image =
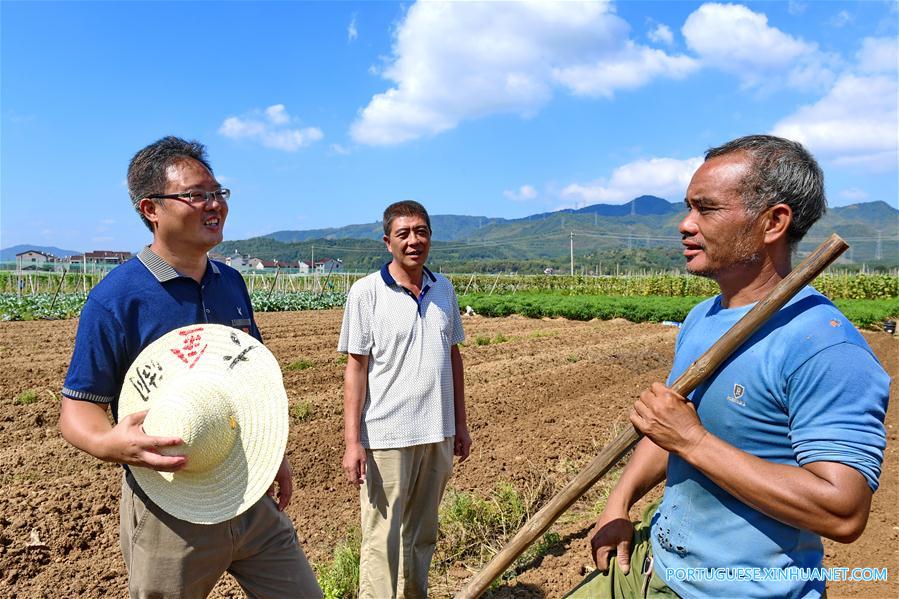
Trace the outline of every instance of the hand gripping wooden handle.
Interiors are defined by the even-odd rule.
[[[684,397],[716,370],[731,354],[794,295],[817,276],[849,247],[838,235],[834,234],[802,262],[699,358],[674,382],[671,388]],[[479,596],[532,542],[543,534],[554,522],[563,513],[631,449],[635,446],[641,436],[635,429],[631,428],[623,432],[607,446],[536,514],[530,519],[489,563],[477,573],[457,595],[455,599],[472,599]]]

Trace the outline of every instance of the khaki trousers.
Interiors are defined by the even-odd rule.
[[[438,526],[438,506],[452,471],[453,449],[453,438],[449,437],[441,442],[397,449],[367,450],[366,481],[360,490],[362,525],[362,541],[360,553],[360,598],[368,599],[409,598],[427,597],[428,573],[436,542]]]
[[[173,517],[151,502],[145,501],[123,482],[120,515],[120,544],[129,574],[129,593],[133,599],[205,598],[225,571],[231,573],[250,599],[321,598],[322,593],[297,539],[294,527],[286,514],[278,511],[275,502],[266,495],[244,513],[228,521],[211,525],[193,524]]]

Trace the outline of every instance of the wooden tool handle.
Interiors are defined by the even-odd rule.
[[[718,340],[675,381],[671,388],[684,397],[715,371],[729,356],[794,295],[817,276],[849,247],[838,235],[833,234],[800,264]],[[558,517],[563,513],[631,449],[636,445],[642,435],[630,427],[601,450],[602,451],[541,509],[537,512],[484,568],[469,580],[466,586],[456,595],[456,599],[475,599],[522,553],[555,522]]]

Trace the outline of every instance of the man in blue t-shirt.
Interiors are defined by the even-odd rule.
[[[821,597],[826,586],[820,572],[823,555],[821,536],[848,544],[863,532],[877,485],[885,446],[884,420],[890,380],[858,331],[826,298],[808,286],[780,310],[711,376],[685,399],[660,382],[643,392],[631,411],[631,422],[645,436],[637,446],[596,525],[590,541],[598,570],[572,592],[572,597]],[[709,150],[686,191],[687,214],[679,225],[688,272],[716,280],[722,293],[697,305],[689,314],[678,337],[668,386],[791,271],[791,251],[826,209],[822,172],[811,155],[798,143],[771,136],[748,136]],[[667,483],[661,505],[634,528],[628,515],[631,506],[663,479]]]
[[[240,274],[224,264],[209,260],[206,253],[221,242],[230,193],[216,181],[201,144],[167,136],[139,151],[128,166],[128,184],[133,206],[153,235],[153,242],[134,258],[114,270],[91,291],[81,314],[72,358],[63,389],[59,428],[68,442],[98,459],[125,465],[120,514],[120,544],[129,574],[129,590],[131,597],[206,597],[225,570],[230,572],[249,596],[284,597],[321,597],[321,591],[298,543],[292,522],[283,511],[292,495],[292,474],[285,455],[270,492],[242,514],[211,526],[178,520],[155,505],[140,488],[127,467],[138,466],[171,473],[186,467],[186,456],[163,454],[161,449],[181,446],[181,438],[146,436],[141,427],[146,411],[118,418],[118,399],[128,367],[146,346],[170,331],[191,324],[216,323],[240,328],[260,340],[246,287]],[[115,424],[107,419],[110,406]]]

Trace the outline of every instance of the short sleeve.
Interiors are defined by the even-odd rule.
[[[126,355],[124,337],[120,323],[108,310],[89,296],[80,315],[73,354],[61,394],[72,399],[104,404],[113,402],[119,391],[119,383],[117,378],[123,370],[121,358]]]
[[[836,462],[856,468],[864,477],[873,491],[877,488],[886,442],[883,424],[888,401],[890,379],[875,358],[863,348],[851,343],[840,343],[821,350],[796,369],[788,378],[786,392],[790,425],[790,440],[799,465],[822,461]]]
[[[347,297],[337,351],[341,353],[368,355],[373,345],[372,336],[373,305],[370,294],[357,283],[351,287]]]
[[[465,336],[457,297],[450,283],[450,293],[452,300],[452,313],[450,317],[452,320],[452,331],[450,343],[451,345],[455,345],[461,343],[465,340]]]

